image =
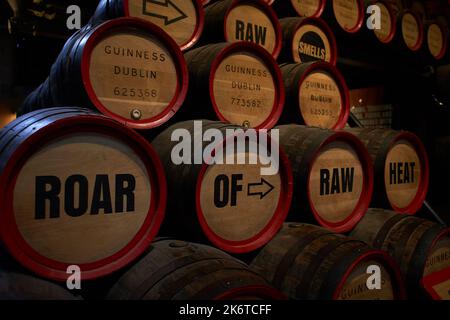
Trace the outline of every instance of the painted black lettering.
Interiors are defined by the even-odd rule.
[[[53,176],[37,176],[35,182],[35,219],[46,219],[46,204],[48,200],[49,206],[49,218],[58,218],[60,215],[60,200],[59,195],[61,191],[61,182],[57,177]]]

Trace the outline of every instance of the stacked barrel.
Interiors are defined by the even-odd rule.
[[[443,280],[450,278],[448,229],[410,216],[422,207],[428,188],[428,159],[422,143],[413,133],[388,130],[345,129],[350,113],[349,88],[337,66],[339,37],[352,37],[362,31],[367,3],[359,1],[172,0],[167,2],[127,0],[101,0],[89,24],[69,38],[50,70],[48,78],[24,101],[19,118],[0,132],[0,238],[8,256],[31,272],[49,281],[66,282],[68,266],[79,266],[82,280],[110,279],[112,284],[104,288],[104,299],[325,299],[347,300],[368,299],[403,299],[408,294],[419,296],[437,272]],[[400,10],[397,16],[388,1],[374,1],[380,7],[383,27],[371,35],[382,44],[404,45],[414,52],[422,48],[423,30],[414,11]],[[427,29],[429,50],[436,60],[444,57],[447,39],[439,25],[431,23]],[[382,277],[375,289],[368,286],[373,272]],[[393,210],[399,213],[368,208],[372,206]],[[11,272],[7,282],[17,277]]]

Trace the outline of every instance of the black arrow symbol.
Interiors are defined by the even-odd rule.
[[[170,0],[143,0],[143,14],[149,16],[155,17],[157,18],[164,19],[165,25],[169,25],[176,22],[181,20],[187,18],[187,15]]]
[[[259,183],[249,183],[248,186],[248,196],[260,196],[260,199],[262,199],[268,195],[271,191],[275,189],[276,188],[263,178],[261,178],[261,182]],[[261,191],[265,189],[262,187],[265,187],[266,191]],[[255,192],[254,188],[255,189],[257,190]]]

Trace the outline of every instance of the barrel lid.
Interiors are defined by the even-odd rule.
[[[362,0],[332,0],[332,7],[335,18],[338,24],[345,32],[350,33],[357,33],[362,27],[364,23],[364,16],[365,18],[364,10],[364,6]]]
[[[373,31],[377,39],[381,42],[386,44],[391,42],[394,38],[397,30],[397,17],[394,13],[392,6],[385,0],[378,0],[374,3],[380,8],[381,12],[381,29]]]
[[[271,240],[279,230],[287,216],[292,198],[293,184],[293,177],[289,161],[283,151],[279,148],[279,169],[278,174],[270,176],[264,176],[260,174],[260,170],[263,166],[258,160],[258,164],[213,165],[203,164],[197,179],[196,192],[196,200],[197,218],[206,237],[217,247],[225,251],[235,253],[246,253],[256,250]],[[237,132],[234,136],[230,137],[219,143],[214,149],[214,154],[226,149],[228,142],[240,136],[245,136],[245,132]],[[248,135],[248,143],[259,143],[257,138]],[[235,192],[235,196],[228,194],[228,198],[223,194],[232,185],[231,193]],[[222,200],[227,199],[227,203],[218,207],[216,199]],[[271,149],[278,148],[277,144],[272,140]],[[254,219],[255,224],[245,224],[250,219]],[[245,157],[250,156],[247,150]]]
[[[418,51],[422,46],[424,39],[424,31],[423,24],[416,12],[409,10],[404,10],[400,18],[401,34],[404,42],[407,47],[412,51]]]
[[[242,41],[247,39],[236,39],[236,26],[232,27],[231,23],[238,20],[244,23],[243,28],[249,30],[248,34],[252,36],[253,41],[247,40],[253,43],[260,42],[259,40],[254,41],[258,34],[261,38],[264,33],[266,35],[265,43],[262,43],[262,37],[261,39],[261,43],[257,43],[271,54],[277,60],[282,48],[282,33],[278,18],[272,8],[264,1],[242,0],[233,0],[225,15],[224,24],[224,30],[225,40],[228,42]],[[243,34],[247,36],[246,30],[243,30]],[[268,28],[274,29],[270,33]],[[242,7],[238,10],[233,10],[238,7]]]
[[[69,276],[67,269],[71,264],[80,266],[82,280],[89,280],[107,275],[127,265],[145,251],[158,231],[164,217],[166,197],[166,183],[162,165],[156,154],[151,147],[140,135],[112,120],[100,115],[81,114],[55,120],[36,130],[31,127],[23,128],[32,132],[13,152],[0,176],[0,191],[2,207],[1,215],[0,235],[5,246],[14,258],[27,268],[44,277],[59,281],[66,281]],[[123,215],[108,215],[102,208],[98,214],[83,213],[77,217],[70,217],[63,212],[57,212],[58,217],[39,216],[36,209],[34,220],[28,216],[27,201],[23,198],[15,199],[25,192],[31,199],[33,192],[28,190],[36,185],[28,180],[38,171],[47,177],[56,172],[61,173],[61,184],[61,191],[65,189],[71,173],[63,165],[79,164],[79,169],[72,173],[79,175],[92,169],[83,165],[83,159],[95,156],[81,153],[62,164],[62,156],[55,157],[61,151],[64,155],[71,144],[77,146],[78,151],[83,144],[90,153],[101,149],[106,152],[98,153],[100,157],[109,153],[117,155],[112,161],[101,160],[95,167],[105,169],[110,163],[120,164],[126,157],[130,157],[132,169],[142,173],[142,177],[151,192],[150,198],[148,196],[136,199],[136,205],[143,208],[142,217],[126,223],[127,227],[122,229],[112,237],[113,224],[105,220],[106,215],[116,222],[119,218],[123,222]],[[93,249],[77,251],[80,243]],[[93,238],[88,235],[96,235],[97,242],[92,244],[85,243]],[[102,197],[106,197],[105,180],[102,181]],[[54,154],[48,162],[42,161],[46,154]],[[91,229],[94,223],[99,223],[96,230]],[[105,177],[104,172],[99,169],[98,175]],[[92,183],[90,174],[84,178]],[[124,154],[118,149],[114,149],[115,145],[123,149]],[[64,212],[68,202],[64,199]],[[108,185],[115,189],[112,180]],[[121,234],[125,237],[121,239],[116,234]],[[34,206],[37,196],[35,200],[30,200]],[[92,212],[93,205],[89,203]]]
[[[197,43],[203,30],[204,24],[204,14],[203,5],[201,0],[173,0],[164,2],[140,0],[123,0],[124,11],[126,16],[140,18],[156,24],[171,36],[180,47],[182,51],[189,49]]]
[[[188,87],[188,71],[183,55],[174,40],[158,26],[144,20],[136,18],[119,18],[104,23],[97,27],[87,39],[81,60],[82,80],[89,98],[97,109],[102,113],[134,129],[150,129],[161,125],[168,121],[178,111],[185,99]],[[114,65],[111,57],[112,53],[121,55],[122,65]],[[127,47],[134,43],[141,51],[129,56]],[[121,30],[129,30],[130,40],[125,39]],[[110,73],[111,81],[105,81],[106,73]],[[145,62],[132,60],[139,56]],[[98,70],[94,68],[93,59]],[[103,42],[104,48],[100,47]],[[150,70],[150,66],[155,70]]]
[[[219,120],[226,122],[231,122],[237,125],[244,125],[248,124],[255,129],[270,129],[275,126],[281,116],[285,100],[285,92],[281,72],[276,62],[270,54],[260,47],[250,42],[237,42],[224,47],[217,55],[211,67],[209,80],[210,96],[212,105]],[[241,60],[238,55],[242,53],[242,60],[241,67],[254,67],[259,65],[261,76],[258,72],[251,77],[247,74],[239,77],[237,81],[233,81],[233,78],[222,80],[216,84],[216,76],[219,71],[231,73],[223,68],[224,61],[232,59],[237,61]],[[246,119],[242,119],[242,121],[233,121],[232,116],[232,110],[225,116],[223,109],[230,106],[242,107],[242,100],[245,107],[250,100],[250,107],[254,110],[261,110],[257,112],[253,112],[253,118],[259,118],[263,111],[267,116],[264,121],[257,119],[258,124],[254,124]],[[234,97],[227,96],[233,91],[225,87],[225,82],[231,86],[241,81],[248,85],[260,86],[262,90],[257,90],[249,94],[249,98],[244,97],[243,92],[239,89]],[[225,98],[232,100],[227,102],[222,100],[220,92],[224,90]],[[264,83],[262,80],[265,72],[269,72],[271,76],[270,80],[266,75]],[[255,81],[251,83],[252,78],[260,78],[260,81]],[[255,95],[260,98],[255,99]]]
[[[427,46],[430,53],[436,60],[442,59],[445,55],[448,47],[448,32],[446,28],[441,24],[443,23],[435,22],[428,25],[427,30]]]
[[[361,142],[353,135],[347,132],[341,131],[335,133],[323,141],[312,156],[309,164],[308,173],[308,186],[307,195],[311,210],[317,222],[328,229],[338,233],[343,233],[351,230],[362,218],[369,207],[373,191],[373,170],[372,161],[368,152]],[[329,157],[337,157],[336,150],[343,146],[351,148],[344,150],[345,158],[344,163],[359,166],[360,181],[356,181],[358,184],[349,195],[349,199],[333,204],[334,208],[342,206],[342,213],[343,217],[335,218],[328,213],[329,200],[326,201],[327,205],[323,208],[315,204],[316,199],[320,199],[319,193],[321,181],[314,175],[316,168],[316,161],[327,165],[329,162]],[[342,180],[342,175],[337,178]],[[316,188],[311,188],[312,183]],[[331,175],[329,178],[332,181]]]
[[[290,0],[292,5],[292,6],[298,15],[302,17],[316,17],[316,18],[321,16],[324,10],[326,5],[326,1],[324,0],[301,1],[295,0]]]

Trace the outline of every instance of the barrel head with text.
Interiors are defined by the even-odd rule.
[[[128,264],[145,250],[158,231],[164,215],[166,191],[165,180],[161,163],[149,144],[133,131],[105,117],[81,108],[51,108],[30,113],[15,120],[2,131],[1,144],[1,167],[0,174],[1,188],[0,214],[2,222],[0,229],[2,242],[12,256],[28,269],[46,278],[65,282],[68,276],[66,270],[69,265],[80,266],[82,280],[97,278],[113,272]]]
[[[203,121],[203,126],[199,122],[187,121],[171,127],[157,137],[153,142],[154,147],[165,163],[168,181],[169,194],[178,200],[169,204],[166,222],[164,228],[165,234],[185,238],[192,241],[206,241],[225,251],[235,253],[244,253],[253,251],[267,243],[279,229],[287,215],[292,195],[292,177],[289,165],[284,153],[280,152],[278,168],[269,174],[264,175],[261,169],[269,167],[271,156],[267,152],[267,144],[262,143],[267,137],[272,149],[279,148],[265,133],[252,130],[252,133],[246,133],[244,128],[225,124],[218,122]],[[179,128],[185,134],[189,133],[193,137],[191,150],[198,150],[202,145],[206,156],[201,163],[174,165],[172,149],[176,153],[180,152],[176,143],[171,141],[171,136],[180,134]],[[217,140],[211,145],[201,141],[200,127],[206,134],[210,128],[218,134],[222,133],[223,139]],[[238,130],[230,136],[226,135],[226,130]],[[193,160],[201,155],[191,154]],[[249,146],[257,146],[259,152]]]

